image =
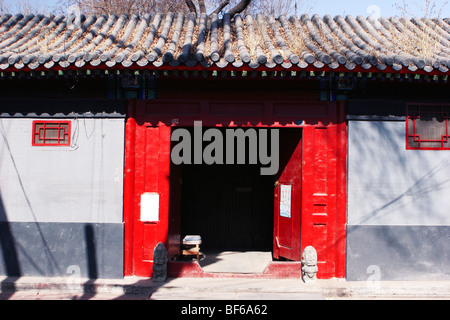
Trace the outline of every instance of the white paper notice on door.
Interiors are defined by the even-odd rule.
[[[140,220],[146,222],[155,222],[159,221],[159,194],[157,193],[143,193],[141,196],[141,209]]]
[[[292,186],[290,185],[285,185],[281,184],[280,187],[280,216],[284,217],[291,218],[291,190]]]

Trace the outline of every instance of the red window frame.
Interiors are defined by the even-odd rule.
[[[71,134],[71,121],[62,121],[34,120],[33,123],[32,142],[32,146],[70,146]],[[57,136],[48,134],[48,132],[53,131],[57,130]]]
[[[406,131],[406,149],[411,150],[450,150],[450,133],[449,129],[450,109],[450,104],[407,104]],[[440,135],[440,139],[427,137],[423,137],[423,134],[418,133],[417,124],[417,120],[418,120],[427,115],[429,116],[434,115],[440,115],[438,122],[442,123],[441,127],[445,126],[445,134]],[[431,144],[440,144],[440,146],[434,146]],[[411,140],[416,145],[411,145]]]

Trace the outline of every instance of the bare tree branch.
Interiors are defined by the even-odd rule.
[[[206,13],[205,1],[203,0],[198,0],[200,10],[200,14]]]
[[[61,13],[65,13],[64,8],[67,8],[72,5],[77,5],[81,10],[83,14],[92,14],[96,15],[103,14],[117,14],[119,15],[123,13],[130,15],[134,14],[141,15],[148,13],[154,13],[158,12],[162,13],[173,12],[181,12],[186,13],[188,12],[185,0],[60,0],[60,9]]]
[[[186,4],[187,5],[190,12],[197,14],[196,8],[193,2],[191,1],[193,0],[185,0]]]
[[[213,14],[218,14],[229,4],[230,0],[226,0],[220,4],[218,8],[214,11],[213,10]]]
[[[4,0],[0,0],[0,14],[4,14],[8,12],[9,12],[10,8],[9,7],[5,2]]]
[[[232,8],[229,13],[231,17],[237,13],[241,12],[251,5],[254,7],[254,3],[258,3],[262,0],[59,0],[60,4],[59,12],[65,13],[64,9],[72,5],[76,5],[80,8],[82,13],[86,15],[115,14],[119,15],[124,13],[128,15],[136,14],[141,15],[148,13],[154,13],[159,12],[164,14],[170,12],[181,12],[185,14],[189,12],[194,13],[195,15],[226,12],[227,5]],[[29,0],[17,0],[20,1],[31,1]],[[292,0],[282,0],[285,1],[294,1]],[[263,0],[265,1],[274,1],[272,0]],[[6,0],[0,0],[0,2]]]
[[[231,18],[236,14],[237,14],[245,10],[251,2],[253,0],[241,0],[236,6],[226,13],[229,14]]]

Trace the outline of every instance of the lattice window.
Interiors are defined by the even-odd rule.
[[[406,141],[407,149],[418,149],[435,150],[450,149],[449,132],[450,105],[432,104],[419,104],[415,105],[408,105],[407,111],[406,130]]]
[[[33,129],[32,146],[70,146],[70,121],[33,121]]]

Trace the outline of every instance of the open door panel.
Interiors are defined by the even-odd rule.
[[[302,133],[301,129],[286,129],[280,131],[280,165],[274,190],[274,234],[273,255],[275,259],[284,258],[290,260],[299,261],[301,256],[300,236],[301,212],[301,193],[302,138]]]

